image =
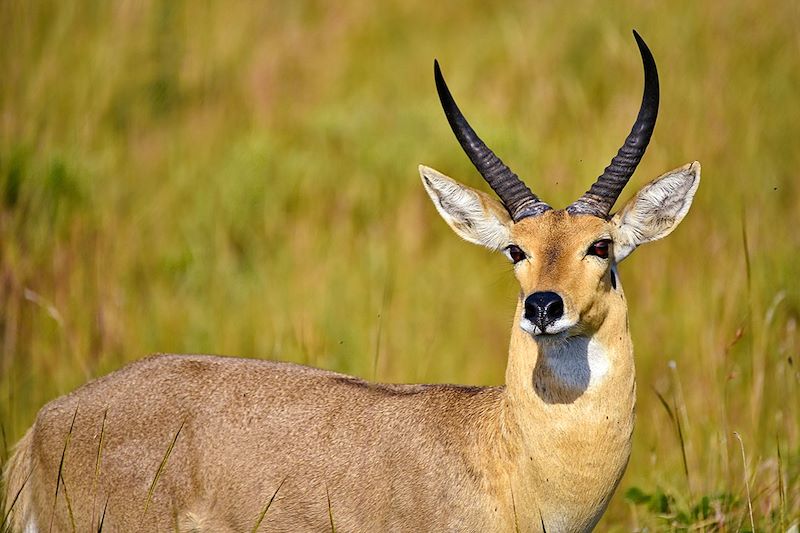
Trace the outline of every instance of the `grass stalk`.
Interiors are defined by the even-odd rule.
[[[749,304],[751,304],[752,286],[752,267],[750,253],[749,243],[746,220],[747,221],[745,206],[742,206],[740,221],[741,221],[741,236],[745,266],[747,294]],[[748,305],[748,311],[752,311],[752,305]]]
[[[104,521],[106,514],[110,497],[111,496],[107,496],[106,499],[100,519],[98,524],[97,533],[101,533],[104,525]]]
[[[0,478],[5,469],[5,464],[9,457],[4,426],[4,424],[0,421],[0,433],[2,437],[2,453],[0,453]],[[7,497],[6,490],[0,490],[0,511],[6,508],[5,506]],[[4,532],[3,527],[5,523],[5,517],[0,526],[0,532]]]
[[[783,471],[783,461],[780,446],[780,440],[778,435],[776,433],[776,449],[777,453],[778,479],[779,503],[780,508],[779,511],[779,515],[780,531],[786,531],[786,489],[784,484]]]
[[[251,533],[256,533],[258,529],[263,521],[267,513],[275,499],[279,491],[287,478],[285,477],[278,485],[264,508],[261,512],[254,526],[251,531]]]
[[[0,532],[5,532],[5,527],[12,512],[22,492],[29,480],[33,472],[33,469],[30,470],[26,476],[22,484],[15,494],[15,495],[11,503],[3,517],[3,519],[0,523]],[[4,493],[5,496],[5,490]]]
[[[56,509],[57,500],[60,488],[63,481],[63,471],[67,450],[71,439],[78,410],[78,407],[76,406],[67,435],[66,435],[63,449],[61,455],[57,475],[57,479],[48,531],[52,531],[53,522]],[[74,528],[74,521],[73,523],[73,530]],[[68,509],[69,507],[69,501],[68,503]]]
[[[103,415],[96,457],[94,474],[92,482],[92,518],[91,523],[93,528],[95,521],[95,516],[94,515],[96,499],[97,485],[99,478],[101,462],[102,449],[105,439],[105,426],[107,415],[107,409],[105,409]]]
[[[2,439],[2,455],[0,455],[0,472],[3,472],[3,467],[9,456],[8,450],[7,439],[4,423],[0,423],[0,436]]]
[[[374,353],[372,365],[373,366],[372,379],[375,380],[377,379],[379,358],[382,333],[383,320],[382,319],[383,314],[382,310],[377,316],[378,323],[377,324],[376,341],[375,339]]]
[[[688,454],[687,450],[689,443],[687,435],[689,428],[688,414],[683,390],[677,368],[677,363],[673,360],[668,363],[673,384],[673,404],[675,411],[675,416],[676,428],[680,444],[685,475],[690,502],[694,503],[693,490],[688,462]]]
[[[517,513],[514,494],[513,491],[513,486],[510,486],[510,491],[512,506],[512,510],[514,521],[515,533],[519,533],[520,531]],[[540,512],[540,518],[543,524],[543,519]]]
[[[76,526],[72,504],[71,499],[69,495],[68,487],[62,473],[61,483],[63,487],[64,498],[66,503],[68,516],[71,526],[72,533],[76,533]]]
[[[733,433],[739,443],[743,463],[744,477],[748,507],[749,516],[750,520],[752,533],[756,533],[751,496],[748,470],[743,440],[738,432],[734,431]]]
[[[152,482],[151,483],[147,495],[142,514],[140,518],[140,524],[144,519],[153,496],[155,488],[166,466],[168,460],[173,450],[179,436],[186,421],[182,421],[180,425],[168,447],[159,465]]]
[[[381,300],[381,306],[377,317],[378,321],[374,350],[373,365],[373,372],[372,379],[377,381],[378,373],[378,367],[383,330],[383,316],[386,309],[389,296],[389,276],[388,272],[384,278]]]
[[[690,500],[693,501],[693,500],[686,449],[682,427],[680,419],[677,413],[677,405],[672,408],[662,394],[657,389],[653,388],[654,392],[667,413],[672,423],[676,433],[681,450],[682,462]],[[673,403],[675,402],[675,398],[673,396]]]
[[[751,388],[749,406],[750,410],[751,424],[756,432],[758,431],[764,386],[764,373],[765,357],[764,350],[759,350],[756,337],[758,332],[755,324],[756,320],[754,311],[755,303],[753,294],[752,265],[747,224],[746,209],[742,205],[741,214],[741,231],[742,247],[745,264],[747,299],[747,325],[749,332],[747,342],[751,359],[750,363],[752,375],[751,380]]]
[[[336,533],[336,529],[334,523],[331,500],[328,488],[326,483],[325,489],[326,489],[327,506],[329,519],[329,523],[331,528],[331,533]]]

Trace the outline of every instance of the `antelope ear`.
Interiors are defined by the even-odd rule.
[[[611,220],[614,227],[614,253],[616,261],[620,262],[641,244],[663,238],[673,231],[687,214],[700,181],[700,165],[697,161],[667,173],[646,184]]]
[[[510,229],[514,222],[501,202],[482,192],[463,185],[431,168],[420,165],[419,171],[425,188],[441,216],[459,236],[470,242],[482,245],[493,250],[500,250],[508,246]]]

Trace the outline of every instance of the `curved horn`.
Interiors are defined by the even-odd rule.
[[[552,208],[537,197],[519,178],[514,172],[509,169],[477,135],[458,108],[443,78],[438,62],[434,60],[434,72],[437,91],[445,114],[450,126],[461,146],[475,167],[499,197],[515,222],[527,217],[537,215]]]
[[[638,116],[625,142],[604,172],[584,195],[566,209],[571,214],[586,214],[606,218],[618,197],[644,155],[655,126],[659,103],[659,90],[658,75],[655,62],[649,49],[638,33],[634,29],[633,33],[641,54],[644,70],[644,88],[642,102]]]

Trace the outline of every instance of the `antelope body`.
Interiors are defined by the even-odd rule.
[[[437,89],[446,115],[463,149],[503,202],[421,166],[422,182],[442,216],[461,238],[507,254],[521,287],[511,334],[505,387],[373,384],[345,375],[284,363],[194,355],[155,355],[95,380],[43,407],[11,458],[4,476],[14,531],[83,530],[128,531],[292,531],[386,531],[590,531],[598,521],[623,474],[629,457],[634,418],[635,373],[626,302],[615,266],[640,244],[668,235],[686,214],[699,182],[700,168],[696,162],[668,173],[648,184],[612,217],[610,209],[644,153],[654,127],[658,103],[658,81],[652,55],[636,33],[645,68],[645,91],[639,116],[623,147],[590,190],[565,210],[553,210],[530,191],[477,136],[458,109],[436,64]]]

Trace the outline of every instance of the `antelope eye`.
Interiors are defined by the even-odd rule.
[[[607,259],[609,255],[609,251],[612,240],[608,239],[602,239],[595,242],[589,247],[587,251],[587,255],[591,255],[599,257],[603,259]]]
[[[506,254],[515,264],[525,259],[526,255],[522,249],[515,245],[510,245],[505,250]]]

